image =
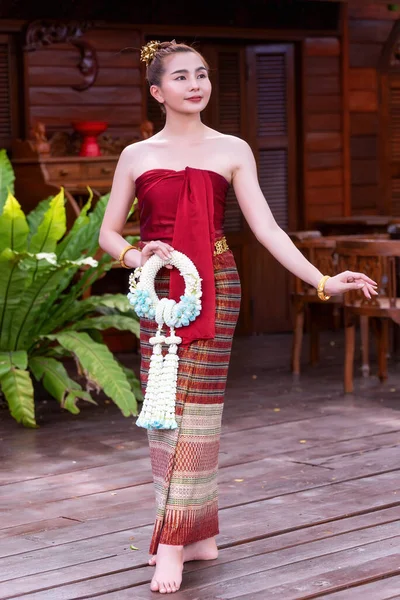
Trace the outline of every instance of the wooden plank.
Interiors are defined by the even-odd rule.
[[[311,227],[315,224],[328,218],[339,217],[344,216],[344,205],[336,204],[328,205],[320,204],[318,205],[316,204],[309,207],[309,218],[306,226]]]
[[[29,89],[29,99],[31,107],[53,105],[62,102],[63,106],[76,105],[74,106],[101,105],[136,105],[141,104],[142,98],[142,89],[138,86],[97,86],[81,92],[68,87],[64,89],[61,94],[59,87],[35,87],[31,86]]]
[[[339,75],[330,75],[328,76],[314,75],[312,76],[308,76],[305,83],[306,87],[306,92],[311,95],[334,95],[340,94],[340,88],[341,90]]]
[[[109,50],[118,52],[122,51],[125,47],[130,47],[139,57],[139,49],[141,42],[141,32],[134,28],[130,29],[115,28],[114,30],[111,23],[105,28],[88,29],[83,36],[83,39],[94,45],[97,48],[104,50]]]
[[[340,112],[341,106],[341,99],[340,95],[313,95],[305,94],[305,104],[306,112],[317,113],[325,113]]]
[[[342,171],[339,169],[333,169],[325,170],[321,169],[316,171],[311,171],[307,173],[306,188],[317,188],[331,186],[342,186]]]
[[[376,112],[378,109],[378,100],[376,91],[360,90],[351,90],[349,94],[349,105],[350,111],[359,113],[364,112]]]
[[[234,523],[230,523],[224,545],[220,544],[220,551],[218,559],[218,565],[267,552],[272,552],[285,548],[297,547],[316,540],[332,539],[345,533],[360,531],[363,535],[363,530],[378,526],[382,524],[395,522],[399,516],[399,509],[391,508],[354,517],[344,518],[325,524],[308,527],[272,537],[266,537],[249,542],[243,539],[241,543],[235,544],[236,540]],[[72,583],[98,576],[120,572],[124,569],[144,566],[147,559],[147,547],[143,542],[145,536],[151,536],[151,526],[136,530],[133,543],[140,549],[136,552],[129,552],[121,546],[117,549],[117,555],[91,561],[89,555],[79,564],[57,570],[57,585]],[[54,586],[54,571],[44,571],[25,577],[20,577],[0,584],[0,596],[5,599],[10,594],[14,595],[31,593],[37,590],[44,590]],[[199,568],[206,568],[217,562],[203,562],[185,564],[185,572],[195,571]],[[110,543],[111,539],[102,537],[102,544],[105,549],[111,548]],[[229,533],[231,537],[232,548],[228,545]],[[96,538],[92,541],[96,545]]]
[[[350,130],[352,136],[370,136],[378,133],[378,115],[375,113],[351,113],[350,124]]]
[[[370,68],[350,68],[349,71],[349,84],[350,90],[362,90],[377,91],[377,70]]]
[[[378,164],[377,159],[353,159],[351,169],[351,180],[353,185],[359,185],[378,184]]]
[[[358,137],[352,136],[351,141],[351,155],[353,159],[358,159],[373,158],[377,157],[378,151],[378,140],[376,136],[362,136]]]
[[[305,156],[306,168],[310,170],[325,169],[333,169],[342,165],[342,152],[307,152]]]
[[[306,193],[306,197],[309,205],[316,205],[314,204],[323,205],[330,205],[337,204],[342,206],[343,202],[343,189],[341,183],[340,183],[334,187],[316,187],[307,189]]]
[[[394,21],[400,17],[400,14],[398,10],[393,10],[395,11],[388,10],[386,2],[378,3],[380,2],[349,2],[349,15],[351,19],[385,20]]]
[[[52,66],[30,66],[28,73],[28,78],[29,86],[71,86],[75,85],[81,81],[83,77],[78,70],[67,67]],[[122,86],[141,85],[141,74],[139,68],[113,68],[101,67],[93,87],[94,88],[101,86]]]
[[[332,442],[325,445],[314,446],[305,448],[302,454],[302,461],[310,463],[324,464],[324,460],[335,460],[339,457],[352,456],[356,454],[362,455],[366,452],[374,452],[381,448],[396,446],[400,444],[400,432],[391,432],[382,434],[374,435],[341,441],[336,444]],[[295,454],[294,450],[281,455],[281,457],[293,457]]]
[[[30,112],[32,120],[41,119],[47,124],[52,124],[57,125],[63,123],[70,125],[71,121],[85,120],[87,118],[88,110],[86,106],[32,106]],[[118,125],[129,124],[134,125],[140,123],[141,115],[141,106],[137,105],[129,106],[115,106],[111,108],[105,105],[101,106],[90,106],[90,118],[93,120],[105,121],[111,124]]]
[[[328,114],[322,113],[320,114],[308,114],[306,117],[306,127],[307,131],[311,132],[332,131],[341,131],[341,126],[342,118],[339,113]]]
[[[350,561],[351,552],[343,554],[329,564],[321,564],[319,569],[312,564],[310,576],[302,579],[297,583],[285,583],[288,577],[296,578],[295,567],[289,575],[290,569],[282,574],[283,583],[279,585],[281,573],[273,573],[278,576],[277,587],[271,581],[271,575],[257,573],[251,579],[246,577],[246,584],[241,578],[231,581],[230,587],[235,586],[241,587],[242,581],[250,593],[239,596],[244,600],[252,600],[255,590],[266,588],[270,599],[285,598],[285,600],[305,600],[311,597],[318,598],[326,598],[325,591],[321,590],[320,578],[328,577],[329,591],[346,588],[368,579],[375,579],[381,572],[385,576],[390,576],[396,573],[396,561],[399,557],[390,556],[385,563],[384,550],[384,544],[377,544],[367,550],[376,550],[376,558],[369,560],[361,560],[357,563],[354,553]],[[238,598],[234,595],[227,596],[225,591],[225,598]],[[204,600],[211,600],[211,596],[204,596]],[[308,565],[297,565],[306,570]],[[338,564],[341,557],[344,563]],[[338,568],[337,573],[332,570]],[[299,596],[299,586],[301,591]]]
[[[338,57],[333,57],[329,56],[327,57],[314,56],[306,57],[304,61],[304,72],[307,77],[320,75],[321,76],[339,76],[340,72],[340,63]]]
[[[396,594],[400,588],[400,576],[393,576],[370,583],[369,583],[331,594],[330,593],[329,600],[365,600],[369,598],[373,598],[373,600],[395,600],[399,598]]]
[[[364,510],[370,511],[374,508],[385,508],[391,504],[400,505],[396,500],[398,476],[387,472],[386,474],[330,486],[318,487],[312,490],[252,503],[252,519],[249,523],[248,515],[241,505],[220,510],[221,532],[221,545],[226,544],[224,534],[228,522],[235,523],[235,536],[248,540],[287,531],[307,525],[326,523],[341,517],[345,501],[347,516],[361,514]],[[31,575],[37,572],[43,564],[47,571],[77,564],[90,550],[90,557],[94,560],[114,554],[116,546],[128,545],[127,531],[112,533],[111,544],[98,544],[99,539],[90,538],[70,545],[62,544],[0,559],[0,569],[6,570],[9,579]],[[134,513],[130,510],[130,528],[138,543],[143,539],[135,522],[135,513],[144,509],[141,498],[135,499],[137,508]],[[276,517],[270,521],[263,518],[271,509]],[[135,552],[132,556],[132,566],[138,559]]]
[[[369,184],[371,185],[356,185],[352,186],[352,204],[355,209],[365,208],[370,209],[377,208],[379,204],[379,198],[380,190],[378,185]]]
[[[304,45],[305,49],[306,56],[339,56],[340,52],[340,41],[336,38],[330,38],[327,37],[323,38],[307,38]]]
[[[338,587],[338,579],[352,582],[350,566],[354,569],[355,579],[357,567],[364,568],[365,563],[370,567],[372,562],[376,564],[379,551],[389,548],[388,565],[393,571],[395,548],[390,549],[400,538],[394,534],[399,529],[392,524],[362,531],[359,543],[355,534],[344,534],[340,537],[314,542],[298,547],[272,551],[262,552],[259,544],[257,555],[231,561],[223,566],[212,562],[200,580],[198,573],[193,570],[186,574],[183,589],[176,596],[189,599],[195,590],[200,590],[200,598],[220,598],[221,585],[228,585],[231,578],[242,580],[244,584],[223,597],[234,598],[240,593],[247,592],[248,581],[261,576],[263,581],[268,571],[270,580],[264,589],[277,598],[276,591],[280,589],[288,595],[280,596],[292,600],[306,598],[304,592],[313,590],[296,588],[298,596],[293,595],[296,576],[307,589],[321,584],[317,580],[325,567],[329,573],[335,568],[340,569],[346,568],[345,575],[333,577],[335,581],[327,581],[322,588],[325,592]],[[152,569],[144,567],[125,571],[122,581],[120,572],[75,584],[58,587],[32,595],[32,600],[52,600],[56,592],[58,600],[73,600],[84,597],[90,588],[91,594],[107,593],[134,586],[140,595],[141,591],[151,593],[146,589],[152,575]],[[362,550],[358,554],[354,551],[357,546]],[[304,568],[307,560],[310,570]],[[252,591],[263,591],[256,587]],[[351,565],[344,564],[347,559]],[[213,592],[218,595],[210,596]]]
[[[341,149],[342,145],[341,133],[331,132],[314,132],[306,134],[305,145],[308,151],[333,151]]]
[[[26,58],[28,69],[33,66],[39,67],[42,66],[68,67],[77,70],[76,66],[79,59],[79,51],[72,49],[69,45],[67,49],[61,51],[56,43],[49,49],[39,49],[34,52],[26,54]],[[111,68],[139,68],[139,56],[137,52],[131,52],[97,51],[98,62],[100,69],[104,67]]]
[[[372,43],[364,44],[359,44],[351,43],[349,50],[349,63],[351,67],[377,68],[379,59],[383,48],[383,44]]]
[[[349,28],[350,42],[355,43],[359,42],[364,43],[374,42],[375,43],[384,44],[388,37],[392,28],[392,23],[388,20],[373,20],[367,19],[363,20],[349,19]]]

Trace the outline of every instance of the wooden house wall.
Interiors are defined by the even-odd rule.
[[[316,223],[326,217],[342,216],[346,213],[345,202],[344,161],[343,119],[341,41],[340,37],[306,38],[303,44],[303,113],[302,117],[303,127],[303,162],[304,196],[303,200],[304,222],[306,227],[311,227]]]
[[[379,63],[384,45],[388,38],[394,22],[400,15],[399,11],[390,11],[385,4],[368,2],[362,3],[349,2],[349,89],[351,171],[351,208],[354,215],[385,213],[383,202],[383,190],[386,186],[387,171],[381,167],[382,156],[380,138],[381,111],[382,111],[379,71]]]
[[[141,44],[141,33],[134,28],[127,30],[111,27],[88,30],[82,37],[96,49],[99,68],[97,79],[92,87],[83,91],[76,91],[71,86],[83,83],[83,77],[77,67],[80,57],[79,52],[73,45],[66,43],[57,43],[24,53],[26,113],[26,123],[29,128],[37,121],[44,121],[49,132],[71,130],[71,122],[82,120],[95,120],[109,122],[107,133],[134,141],[140,138],[139,127],[144,114],[142,77],[139,62],[138,49]],[[131,51],[121,52],[122,48],[132,47]]]

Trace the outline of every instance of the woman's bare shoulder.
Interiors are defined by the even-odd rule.
[[[128,156],[131,158],[135,158],[147,152],[157,143],[156,136],[135,142],[126,146],[123,150],[121,154]]]

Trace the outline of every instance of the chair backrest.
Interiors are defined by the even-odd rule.
[[[364,273],[378,283],[379,296],[373,296],[371,300],[367,299],[361,291],[355,290],[345,294],[345,304],[350,305],[357,301],[363,305],[372,305],[379,306],[382,298],[389,298],[389,306],[395,306],[397,294],[397,277],[399,268],[400,246],[400,240],[372,238],[338,240],[336,247],[336,252],[338,256],[338,264],[340,271],[350,270]]]
[[[293,240],[297,248],[304,254],[306,258],[324,274],[336,274],[338,271],[335,262],[336,236],[322,237],[307,238],[302,240]],[[295,293],[300,294],[316,294],[315,288],[295,276]]]

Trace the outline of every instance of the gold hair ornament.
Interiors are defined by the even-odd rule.
[[[160,42],[159,41],[155,41],[153,40],[144,45],[141,50],[140,60],[146,63],[146,66],[150,65],[149,64],[153,59],[160,46]]]

